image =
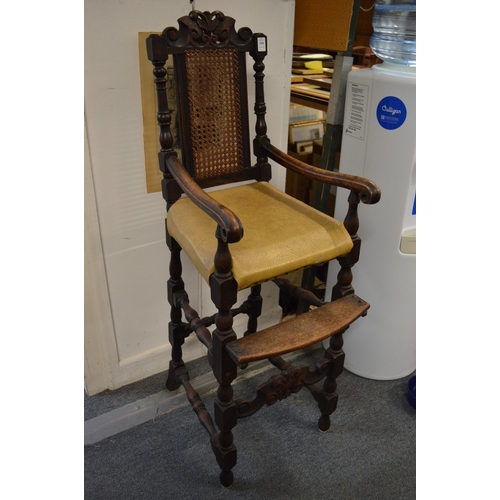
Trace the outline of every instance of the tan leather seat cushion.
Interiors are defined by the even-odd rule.
[[[233,273],[238,285],[239,290],[312,265],[320,264],[346,254],[352,247],[352,241],[343,224],[286,194],[265,181],[229,188],[209,193],[212,197],[234,212],[241,220],[244,230],[243,239],[229,246],[233,261]],[[213,261],[217,246],[215,235],[216,223],[184,196],[172,206],[167,215],[167,225],[169,233],[180,245],[207,282],[215,269]]]

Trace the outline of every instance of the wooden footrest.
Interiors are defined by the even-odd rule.
[[[294,318],[228,343],[226,349],[231,358],[238,364],[243,364],[295,351],[310,346],[344,330],[359,317],[365,314],[370,305],[356,295],[351,294]]]

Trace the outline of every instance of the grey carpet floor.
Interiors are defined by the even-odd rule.
[[[406,399],[406,382],[411,377],[392,381],[376,381],[362,378],[346,371],[338,379],[339,403],[328,432],[322,433],[317,428],[318,408],[307,388],[270,407],[265,407],[250,418],[240,420],[234,431],[234,441],[238,451],[238,462],[234,469],[235,480],[231,488],[225,489],[219,483],[219,468],[211,449],[208,436],[188,404],[95,443],[85,446],[85,499],[90,500],[152,500],[161,499],[176,500],[229,498],[240,499],[301,499],[403,500],[416,498],[416,412]],[[90,418],[140,397],[152,390],[162,390],[164,374],[119,390],[85,399],[86,419]],[[234,385],[235,397],[252,397],[256,381],[266,380],[271,371]],[[215,395],[212,390],[204,399],[207,409],[212,409]],[[202,373],[202,364],[195,362],[191,367],[194,373]],[[310,352],[294,364],[309,360]]]

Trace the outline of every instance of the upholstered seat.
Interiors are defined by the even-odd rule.
[[[326,262],[348,253],[354,245],[342,222],[326,215],[282,192],[265,181],[238,186],[210,193],[212,197],[223,205],[230,208],[240,220],[244,229],[243,239],[231,246],[231,253],[233,261],[232,272],[240,290],[297,270]],[[217,247],[215,235],[217,224],[188,198],[184,197],[177,201],[168,212],[167,227],[170,234],[180,245],[208,284],[211,273],[215,272],[214,257]]]

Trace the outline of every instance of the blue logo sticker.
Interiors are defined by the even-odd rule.
[[[387,96],[381,100],[377,107],[377,119],[380,125],[385,129],[390,130],[394,130],[400,127],[405,122],[407,114],[406,106],[399,98],[392,96]]]

